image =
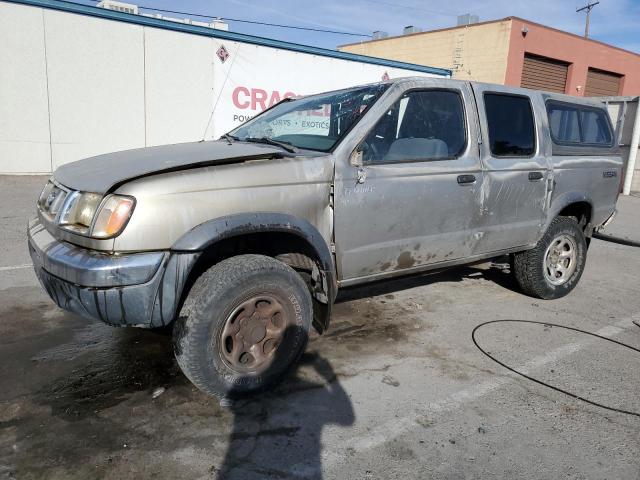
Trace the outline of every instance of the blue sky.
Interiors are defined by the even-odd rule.
[[[406,25],[414,25],[425,30],[455,26],[457,14],[471,13],[478,14],[481,21],[513,16],[517,16],[574,33],[583,34],[585,15],[576,13],[576,8],[585,4],[588,0],[449,0],[445,1],[405,0],[243,0],[131,0],[131,3],[153,7],[259,21],[370,34],[373,30],[385,30],[391,35],[398,35]],[[591,17],[591,37],[636,52],[640,52],[640,34],[637,29],[640,24],[640,0],[600,0],[600,4],[594,8]],[[329,48],[366,38],[267,27],[230,22],[230,30]]]

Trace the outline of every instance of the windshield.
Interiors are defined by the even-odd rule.
[[[281,103],[230,132],[229,135],[242,141],[269,140],[291,145],[299,148],[323,151],[331,150],[387,88],[389,84],[375,84],[310,96],[295,100]]]

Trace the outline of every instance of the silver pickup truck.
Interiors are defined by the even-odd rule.
[[[591,233],[614,216],[622,166],[609,117],[602,105],[585,99],[494,85],[427,78],[405,78],[281,102],[216,141],[152,147],[97,156],[57,168],[37,202],[38,216],[28,227],[28,243],[37,276],[50,297],[63,309],[116,326],[172,327],[176,358],[186,376],[203,391],[220,396],[235,396],[261,389],[274,382],[302,355],[311,326],[321,333],[327,329],[337,289],[510,254],[513,272],[524,293],[544,299],[563,297],[575,287],[583,272]]]

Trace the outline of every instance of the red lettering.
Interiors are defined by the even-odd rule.
[[[262,89],[252,89],[251,94],[251,109],[256,110],[257,105],[260,105],[261,110],[267,109],[265,103],[268,97],[268,95],[266,91]]]
[[[271,107],[275,104],[281,101],[280,95],[278,91],[273,91],[269,102],[269,107]]]
[[[248,99],[242,102],[240,100],[240,94],[243,94],[245,98],[250,96],[250,91],[246,87],[240,86],[235,88],[232,94],[232,99],[233,103],[237,108],[241,109],[245,109],[249,107],[250,103]]]
[[[232,101],[235,107],[241,109],[264,110],[271,107],[283,99],[292,98],[299,98],[295,93],[288,91],[283,95],[278,91],[273,91],[269,94],[266,90],[258,88],[249,88],[242,86],[237,86],[232,93]]]

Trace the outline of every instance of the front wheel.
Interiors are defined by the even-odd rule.
[[[202,391],[221,397],[236,397],[263,389],[277,381],[299,358],[305,349],[312,317],[312,301],[308,288],[299,274],[290,267],[275,259],[259,255],[241,255],[224,260],[203,273],[192,287],[174,330],[174,346],[176,359],[184,374]]]
[[[577,284],[583,272],[586,261],[587,244],[583,233],[575,219],[568,217],[556,217],[534,249],[519,253],[514,255],[514,273],[520,287],[526,294],[544,299],[555,299],[567,295]]]

